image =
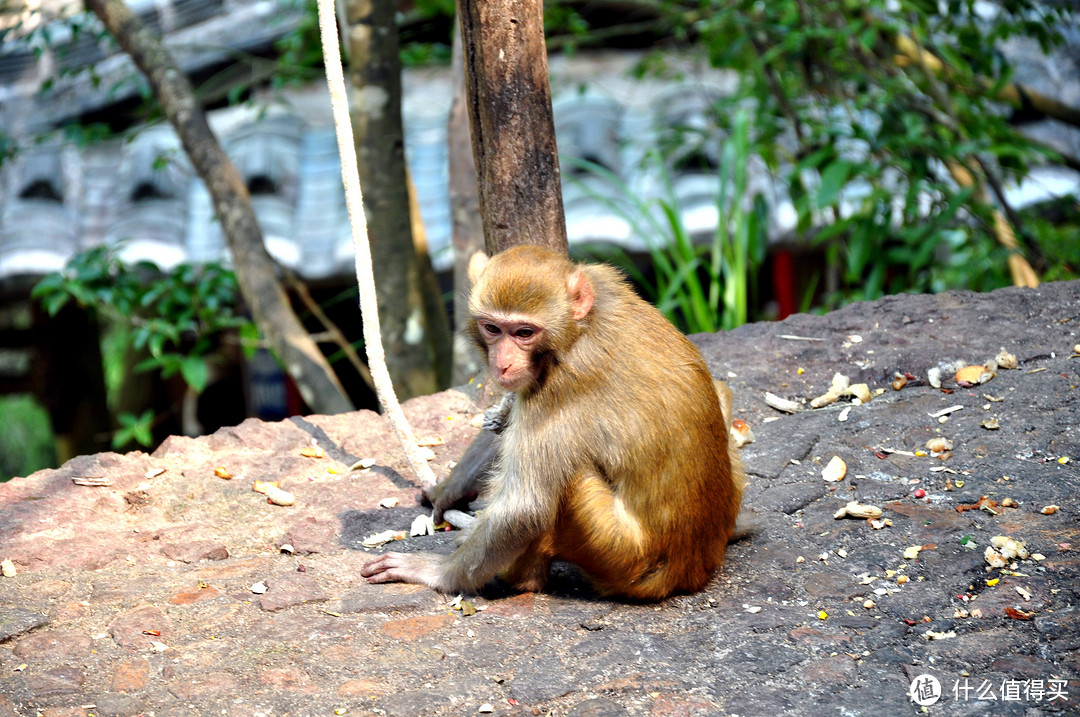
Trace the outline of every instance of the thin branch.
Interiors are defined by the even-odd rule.
[[[367,385],[374,391],[374,382],[370,371],[361,359],[358,353],[341,330],[326,314],[318,303],[313,298],[306,284],[291,271],[286,274],[289,285],[296,293],[304,305],[324,328],[325,338],[330,342],[338,346]],[[312,336],[318,341],[322,337],[316,336]]]
[[[1016,230],[1019,235],[1023,237],[1025,247],[1033,254],[1036,264],[1043,266],[1045,262],[1045,256],[1037,242],[1029,232],[1025,231],[1023,221],[1019,214],[1007,199],[1004,189],[1003,184],[991,167],[980,157],[976,154],[975,159],[982,171],[984,177],[1009,221]]]
[[[791,105],[779,82],[770,67],[764,67],[763,72],[770,89],[777,100],[782,110],[792,124],[800,144],[804,141],[805,135],[801,121]],[[764,50],[757,39],[753,37],[751,31],[749,39],[760,59],[764,54]]]
[[[992,92],[992,98],[1012,105],[1022,110],[1036,113],[1044,117],[1055,119],[1076,127],[1080,127],[1080,109],[1041,94],[1019,83],[1007,83],[998,87],[996,82],[984,77],[975,77],[980,92]],[[916,64],[921,66],[928,75],[951,81],[954,73],[941,59],[918,44],[912,37],[901,34],[896,37],[894,44],[899,54],[895,60],[898,65]],[[964,91],[971,92],[971,88],[959,87]]]
[[[1024,256],[1013,225],[1001,207],[992,207],[993,224],[992,233],[999,244],[1009,250],[1008,263],[1014,285],[1035,288],[1040,284],[1037,274]],[[901,36],[909,41],[913,56],[920,65],[927,77],[928,93],[957,124],[954,106],[935,68],[940,66],[940,61],[910,38]],[[984,164],[976,153],[972,153],[975,161],[984,170],[981,178],[957,160],[947,160],[947,166],[954,179],[962,186],[973,188],[977,201],[989,204],[990,198],[985,185],[991,181]],[[1003,193],[998,198],[1007,209]]]

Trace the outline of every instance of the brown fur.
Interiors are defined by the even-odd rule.
[[[580,564],[604,592],[648,601],[703,588],[722,560],[739,511],[743,481],[741,465],[730,444],[721,398],[697,349],[654,308],[640,299],[617,271],[604,265],[575,265],[559,253],[538,247],[517,247],[493,257],[481,273],[470,298],[469,334],[487,357],[495,378],[502,372],[518,391],[498,440],[484,442],[494,461],[486,490],[490,502],[460,547],[450,557],[383,556],[363,569],[372,581],[407,580],[448,592],[475,591],[497,573],[524,591],[542,589],[552,557]],[[451,477],[432,497],[438,513],[459,498],[468,479]],[[487,320],[507,329],[495,339],[479,325]],[[535,335],[513,333],[522,324],[536,329]]]

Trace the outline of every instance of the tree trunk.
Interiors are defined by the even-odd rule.
[[[479,192],[470,136],[467,106],[461,34],[455,25],[452,55],[453,97],[448,123],[448,166],[454,260],[454,325],[459,329],[465,325],[468,313],[467,298],[471,288],[467,273],[469,260],[476,252],[484,250],[484,235],[479,206]],[[464,342],[456,342],[454,346],[453,383],[460,385],[481,375],[484,368],[475,351]]]
[[[40,308],[35,305],[36,360],[31,364],[34,378],[35,393],[49,413],[56,442],[57,466],[78,455],[91,454],[110,449],[110,437],[116,425],[109,414],[101,350],[101,336],[98,323],[89,312],[70,302],[57,315],[48,318]]]
[[[411,229],[414,248],[419,266],[420,276],[420,288],[425,316],[428,317],[430,341],[435,358],[433,367],[435,372],[437,385],[441,388],[451,386],[452,379],[454,343],[446,304],[443,298],[443,293],[431,260],[416,187],[406,164],[406,175]]]
[[[489,255],[518,244],[545,245],[564,252],[568,251],[543,28],[542,0],[458,0],[457,6],[463,44],[466,88],[474,154],[479,178],[479,202],[483,221],[485,242]]]
[[[401,71],[393,3],[389,0],[344,0],[345,43],[348,53],[351,116],[374,267],[382,339],[393,384],[402,398],[432,393],[444,387],[434,366],[441,361],[448,369],[451,353],[445,310],[425,310],[422,263],[415,249],[411,233],[401,116]]]
[[[149,81],[166,117],[174,127],[190,160],[210,193],[230,251],[241,292],[254,317],[255,322],[296,383],[306,404],[315,412],[329,414],[350,411],[353,407],[325,358],[293,312],[286,295],[275,275],[273,262],[266,250],[245,183],[211,131],[188,80],[156,36],[131,11],[122,0],[87,0],[86,6],[98,16],[123,50],[128,54]]]

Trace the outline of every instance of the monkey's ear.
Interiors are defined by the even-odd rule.
[[[594,302],[595,294],[593,286],[583,269],[577,268],[570,276],[567,282],[568,295],[571,302],[571,316],[574,321],[579,321],[585,318],[590,312]]]
[[[489,257],[482,251],[477,251],[469,260],[467,271],[467,275],[471,284],[475,284],[489,261]]]

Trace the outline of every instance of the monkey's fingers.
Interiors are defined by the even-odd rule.
[[[432,555],[418,553],[406,554],[391,552],[378,557],[361,567],[361,575],[371,583],[403,582],[427,585],[438,590],[438,559]]]
[[[445,512],[466,501],[470,496],[475,498],[476,493],[471,484],[460,480],[455,480],[451,478],[439,484],[438,489],[429,496],[433,510],[433,520],[437,525],[443,521]]]
[[[433,501],[433,496],[437,494],[437,490],[438,484],[442,481],[442,477],[437,477],[435,482],[422,482],[420,487],[422,495],[429,501]]]
[[[401,553],[389,552],[369,562],[362,567],[360,572],[363,577],[367,578],[370,583],[403,582],[407,573],[407,569],[409,562],[409,556]]]

